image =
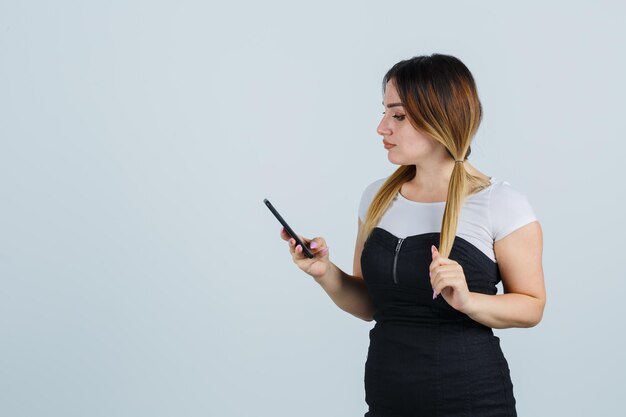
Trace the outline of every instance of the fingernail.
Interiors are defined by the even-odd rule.
[[[433,301],[437,296],[435,291],[433,288]]]
[[[311,249],[314,249],[318,247],[318,244],[316,242],[312,242],[310,245]]]

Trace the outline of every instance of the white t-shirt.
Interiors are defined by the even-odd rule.
[[[497,262],[493,248],[493,243],[503,238],[512,232],[529,223],[537,220],[533,209],[525,195],[513,187],[508,182],[491,177],[491,185],[466,198],[461,209],[456,234],[474,245],[488,256],[492,261]],[[427,233],[440,232],[441,228],[445,202],[433,202],[427,203],[408,200],[399,191],[377,226],[386,230],[400,238]],[[363,223],[367,212],[375,194],[388,177],[384,177],[373,182],[365,188],[361,197],[358,215]]]

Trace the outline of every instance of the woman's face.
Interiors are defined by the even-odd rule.
[[[442,147],[440,143],[430,138],[416,130],[408,120],[408,116],[397,92],[394,81],[390,80],[386,85],[383,101],[384,111],[383,117],[377,128],[377,133],[383,137],[383,141],[396,146],[387,148],[388,158],[393,164],[402,165],[410,165],[425,161]]]

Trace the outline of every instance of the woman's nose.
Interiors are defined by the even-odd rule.
[[[390,135],[391,131],[390,130],[387,126],[385,122],[385,119],[382,119],[377,128],[377,133],[382,136],[386,136]]]

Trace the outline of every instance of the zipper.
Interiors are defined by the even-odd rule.
[[[396,270],[397,260],[398,254],[401,246],[404,239],[403,238],[399,238],[395,251],[394,261],[393,268],[393,279],[395,284],[397,284]]]

